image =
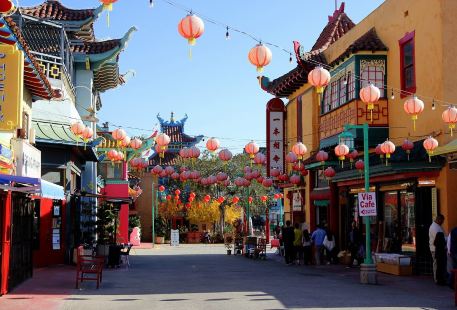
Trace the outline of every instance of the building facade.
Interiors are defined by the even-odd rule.
[[[344,250],[347,242],[347,233],[352,222],[360,223],[357,208],[357,193],[363,190],[363,179],[352,163],[348,161],[342,166],[333,150],[339,142],[346,124],[369,124],[370,169],[370,187],[377,194],[378,216],[371,219],[373,248],[380,252],[408,253],[417,258],[415,266],[418,272],[430,272],[430,256],[428,248],[428,228],[437,213],[442,213],[446,218],[444,226],[447,231],[457,223],[456,214],[451,200],[457,174],[444,156],[433,156],[430,162],[422,144],[425,138],[433,135],[445,149],[441,149],[440,154],[452,152],[450,131],[441,118],[444,102],[455,102],[457,98],[452,75],[456,49],[450,46],[453,38],[457,35],[451,16],[457,12],[457,4],[452,1],[398,1],[388,0],[356,25],[345,12],[344,4],[330,16],[328,23],[309,52],[305,52],[298,42],[294,42],[297,59],[297,67],[283,76],[271,81],[267,78],[260,78],[262,88],[277,97],[287,98],[286,138],[289,151],[296,141],[303,141],[308,147],[309,152],[304,166],[310,171],[303,181],[303,194],[304,218],[313,230],[317,224],[325,225],[338,236],[339,243]],[[332,78],[322,95],[318,96],[307,80],[307,75],[319,63],[330,71]],[[370,82],[381,89],[381,98],[371,114],[359,97],[359,90]],[[425,102],[425,109],[416,122],[416,129],[409,115],[402,110],[404,101],[415,94]],[[388,139],[395,143],[396,149],[387,163],[385,158],[376,153],[376,146]],[[363,147],[362,131],[353,130],[349,133],[354,137],[354,149],[362,155]],[[326,162],[318,162],[314,157],[319,150],[326,150],[330,156]],[[323,170],[331,165],[337,172],[335,177],[330,180],[324,176]],[[406,138],[414,143],[413,149],[406,152],[401,146]],[[290,197],[287,193],[296,189],[288,188],[285,196]],[[290,201],[285,200],[286,206],[290,206]]]

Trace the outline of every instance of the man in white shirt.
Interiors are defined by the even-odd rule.
[[[435,245],[434,245],[436,234],[439,232],[444,232],[441,226],[443,224],[444,220],[444,216],[440,214],[438,214],[435,220],[431,225],[429,229],[429,244],[430,250],[433,260],[433,275],[435,283],[437,282],[436,276],[437,262],[435,256]]]

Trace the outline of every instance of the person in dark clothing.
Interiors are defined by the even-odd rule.
[[[447,279],[447,257],[446,242],[445,237],[443,232],[437,232],[434,243],[435,249],[435,257],[437,262],[436,277],[436,283],[439,285],[446,285]]]
[[[307,265],[311,265],[312,254],[312,250],[311,245],[312,247],[311,237],[308,230],[306,228],[303,232],[303,238],[302,236],[303,244],[304,264]]]
[[[353,267],[352,266],[355,259],[357,261],[357,265],[360,265],[359,257],[358,252],[359,254],[360,244],[360,236],[359,231],[357,227],[357,223],[353,221],[349,234],[348,238],[349,242],[348,247],[351,254],[351,258],[350,260],[349,267]]]
[[[448,270],[449,275],[448,279],[448,283],[451,288],[454,288],[454,275],[452,271],[452,269],[457,269],[457,227],[456,227],[451,230],[451,231],[448,237],[447,246],[448,254],[448,258],[449,262],[448,263],[450,270]]]
[[[283,231],[282,234],[284,247],[285,255],[285,261],[287,265],[289,265],[293,263],[294,255],[294,242],[295,236],[293,227],[291,227],[291,222],[288,220],[285,227],[283,227]]]

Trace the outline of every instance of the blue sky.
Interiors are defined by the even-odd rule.
[[[186,124],[186,133],[219,137],[222,145],[236,152],[240,151],[249,140],[254,139],[261,145],[265,145],[265,106],[271,96],[260,89],[255,68],[247,60],[248,50],[257,43],[242,35],[231,32],[231,40],[225,40],[225,28],[205,22],[205,32],[193,49],[193,59],[188,59],[188,43],[177,33],[177,23],[187,13],[160,0],[156,0],[153,8],[149,9],[149,0],[119,0],[110,15],[112,24],[107,28],[105,12],[96,24],[96,34],[99,39],[119,38],[133,25],[140,29],[133,36],[127,48],[120,56],[121,74],[131,69],[137,73],[126,85],[102,94],[103,108],[99,116],[101,120],[124,126],[130,135],[147,134],[157,123],[156,115],[160,113],[163,118],[168,118],[172,110],[178,119],[187,113],[189,118]],[[327,22],[327,16],[334,12],[335,0],[171,0],[192,9],[197,13],[252,34],[261,39],[292,50],[292,40],[298,40],[309,50]],[[347,0],[345,12],[356,24],[383,2],[383,0]],[[273,61],[262,74],[271,78],[275,78],[293,69],[296,63],[289,64],[289,55],[272,47]],[[96,0],[60,0],[69,8],[96,7],[100,2]],[[38,0],[21,0],[21,6],[37,5]],[[142,128],[136,131],[127,127]]]

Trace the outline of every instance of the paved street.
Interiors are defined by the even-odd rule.
[[[0,298],[0,310],[41,309],[51,310],[56,309],[86,310],[117,309],[261,309],[346,308],[378,309],[382,308],[403,309],[454,309],[452,291],[445,287],[437,287],[426,277],[400,277],[379,275],[380,285],[374,286],[359,285],[357,270],[348,270],[340,266],[323,266],[317,267],[295,266],[284,266],[273,253],[268,261],[259,261],[233,256],[224,255],[225,250],[223,246],[201,245],[183,245],[177,248],[162,246],[158,249],[147,249],[135,250],[131,258],[132,269],[106,270],[101,289],[96,290],[93,283],[84,283],[81,290],[74,290],[74,272],[72,267],[66,267],[38,270],[33,279],[28,281],[13,292]]]

